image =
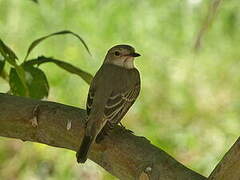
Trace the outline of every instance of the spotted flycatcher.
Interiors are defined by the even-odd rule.
[[[80,148],[77,153],[77,159],[78,163],[83,163],[86,161],[90,146],[96,141],[97,143],[101,141],[106,134],[115,126],[118,124],[133,104],[138,96],[140,91],[140,76],[138,71],[134,65],[134,58],[140,56],[140,54],[136,53],[134,48],[128,45],[116,45],[109,50],[100,69],[98,70],[91,83],[89,90],[87,101],[87,119],[84,136]]]

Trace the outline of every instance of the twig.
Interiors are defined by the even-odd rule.
[[[222,0],[213,0],[213,1],[209,6],[208,12],[203,22],[202,26],[197,35],[196,42],[195,40],[194,47],[194,51],[196,52],[200,49],[202,42],[203,37],[204,35],[210,27],[212,24],[215,17],[217,13],[217,10]]]

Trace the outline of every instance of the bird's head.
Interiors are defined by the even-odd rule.
[[[140,54],[136,53],[134,48],[132,46],[128,45],[117,45],[109,49],[109,50],[105,58],[104,63],[112,64],[116,65],[129,69],[134,68],[134,58],[140,56]]]

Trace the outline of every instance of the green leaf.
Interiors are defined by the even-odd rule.
[[[33,98],[40,99],[45,98],[43,97],[48,97],[49,89],[49,85],[47,79],[47,78],[42,70],[38,68],[31,66],[24,66],[25,71],[26,75],[26,79],[27,85],[29,89],[29,96]]]
[[[4,68],[5,62],[6,61],[0,58],[0,76]]]
[[[11,68],[9,80],[11,91],[14,95],[24,96],[33,97],[31,98],[41,99],[48,96],[49,89],[49,85],[46,77],[43,71],[38,68],[28,65],[27,65],[23,68],[25,72],[25,78],[28,91],[28,93],[27,94],[26,89],[21,81],[16,69],[15,68]]]
[[[4,58],[4,60],[8,61],[11,65],[15,66],[16,64],[16,60],[18,59],[16,55],[4,42],[0,39],[0,53]]]
[[[90,74],[66,62],[59,60],[51,58],[46,58],[48,57],[40,56],[42,57],[38,57],[38,59],[34,59],[26,62],[23,64],[34,65],[39,65],[45,63],[52,62],[50,63],[55,63],[56,65],[69,72],[77,75],[81,77],[86,83],[90,84],[92,80],[93,76]]]
[[[36,3],[38,3],[38,0],[30,0]]]
[[[9,83],[11,91],[13,94],[14,95],[22,96],[26,96],[27,92],[26,94],[26,90],[22,82],[19,77],[15,68],[11,68],[9,76]]]
[[[15,66],[16,72],[19,78],[19,79],[24,87],[25,91],[25,96],[29,96],[29,92],[26,81],[25,75],[25,71],[22,66],[16,65]]]
[[[71,34],[79,39],[84,46],[88,53],[91,55],[90,51],[87,45],[83,39],[77,34],[71,31],[67,30],[63,30],[63,31],[56,32],[48,35],[46,36],[40,37],[42,38],[37,39],[31,43],[31,44],[28,49],[27,53],[24,59],[24,61],[26,61],[28,57],[31,52],[39,43],[48,38],[56,35]]]

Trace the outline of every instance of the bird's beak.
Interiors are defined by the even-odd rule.
[[[130,54],[127,56],[136,57],[142,56],[138,53],[135,52]]]

